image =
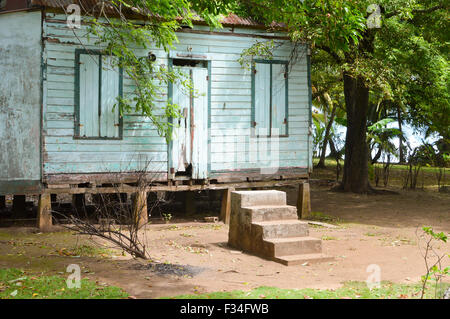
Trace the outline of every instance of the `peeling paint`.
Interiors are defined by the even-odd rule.
[[[15,181],[19,183],[14,184],[15,190],[22,180],[25,188],[26,181],[40,181],[40,103],[41,89],[40,85],[41,65],[41,12],[19,12],[0,16],[0,73],[2,77],[0,85],[0,182],[4,185],[13,185],[9,183]]]

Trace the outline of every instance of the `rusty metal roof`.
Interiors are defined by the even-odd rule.
[[[78,4],[84,12],[94,11],[101,8],[101,7],[104,2],[103,0],[31,0],[31,5],[63,10],[67,8],[68,5],[73,4]],[[221,21],[222,25],[231,26],[252,27],[263,28],[264,24],[257,22],[250,18],[242,18],[232,13],[222,19]],[[113,13],[116,11],[111,8],[105,7],[104,6],[104,10],[108,13]],[[193,22],[201,23],[203,22],[201,19]],[[137,14],[135,13],[130,10],[130,13]]]

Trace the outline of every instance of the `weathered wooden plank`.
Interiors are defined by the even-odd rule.
[[[45,136],[45,144],[73,144],[75,148],[76,145],[85,144],[97,144],[101,142],[105,145],[112,145],[117,146],[123,144],[139,144],[143,145],[156,143],[159,144],[160,142],[165,144],[165,140],[163,138],[153,139],[149,139],[148,137],[130,136],[129,137],[125,136],[122,140],[97,140],[73,139],[73,129],[69,130],[65,130],[71,136]],[[76,148],[73,149],[76,150]]]
[[[269,187],[278,187],[298,184],[304,181],[309,176],[306,174],[298,174],[292,177],[292,179],[243,182],[238,181],[242,175],[241,173],[230,178],[235,178],[235,182],[227,182],[214,184],[200,185],[173,185],[169,186],[165,185],[160,185],[150,186],[145,188],[146,192],[167,191],[173,192],[178,191],[190,191],[213,190],[217,190],[231,188],[239,189],[240,188]],[[121,186],[117,187],[87,188],[75,188],[57,189],[45,190],[45,193],[66,194],[83,194],[90,193],[94,194],[105,193],[117,193],[115,192],[127,193],[134,192],[138,189],[134,187],[133,188]],[[223,178],[224,182],[227,178]],[[262,179],[263,176],[259,175]]]
[[[261,161],[255,162],[225,162],[227,163],[221,162],[216,162],[212,160],[211,165],[211,170],[222,170],[226,169],[230,170],[243,169],[260,169],[273,168],[289,166],[295,167],[296,166],[307,166],[308,163],[306,159],[302,160],[298,159],[296,160],[287,160],[279,161],[279,165],[277,166],[270,165],[271,163]]]
[[[73,99],[75,95],[75,91],[73,89],[69,90],[62,89],[64,90],[58,89],[48,89],[47,92],[47,97],[52,98],[68,98]]]
[[[166,152],[161,152],[157,151],[153,152],[149,151],[145,152],[110,152],[112,151],[99,153],[97,152],[63,152],[59,152],[47,152],[46,162],[51,163],[77,162],[81,163],[83,162],[92,163],[90,162],[108,163],[109,161],[114,162],[114,161],[119,162],[146,161],[151,161],[162,162],[167,160],[167,156]]]
[[[306,159],[305,153],[307,149],[307,143],[301,147],[303,148],[298,148],[294,151],[290,150],[270,150],[270,148],[265,150],[249,151],[245,152],[236,151],[232,152],[232,150],[228,152],[216,152],[211,154],[211,162],[214,163],[240,162],[239,159],[242,159],[250,162],[254,162],[275,161],[273,162],[288,160],[299,160]]]
[[[211,153],[229,153],[240,152],[242,149],[245,153],[252,147],[254,147],[250,141],[247,140],[243,142],[225,142],[219,143],[215,141],[211,143]],[[277,149],[281,151],[293,151],[298,150],[307,151],[307,141],[306,137],[303,141],[295,140],[296,141],[290,140],[280,139],[277,145]],[[257,147],[257,151],[264,151],[271,150],[272,145],[271,147],[270,143],[260,143]]]
[[[235,123],[244,122],[248,125],[248,123],[250,123],[251,118],[250,114],[238,116],[231,115],[225,114],[227,115],[217,116],[213,116],[211,120],[211,123],[228,123],[232,124],[228,126],[233,127]],[[216,124],[212,124],[213,127]]]
[[[229,109],[251,109],[251,103],[249,102],[212,102],[211,104],[211,108],[214,109],[220,109],[224,110]]]
[[[145,161],[139,162],[134,161],[118,162],[108,161],[110,162],[95,162],[91,163],[85,162],[76,162],[54,163],[45,162],[44,169],[45,174],[74,173],[78,173],[82,174],[87,173],[97,173],[101,172],[105,173],[120,172],[130,172],[143,170],[145,168],[149,171],[158,172],[167,170],[167,162],[162,162],[150,161],[150,163]]]
[[[250,96],[251,94],[251,89],[245,89],[241,88],[231,89],[217,88],[213,88],[211,94],[213,96],[219,96],[217,97],[231,95],[239,96],[241,95],[246,96]]]
[[[211,102],[251,102],[251,95],[212,95],[211,98]]]
[[[167,172],[156,171],[147,173],[142,171],[137,172],[122,172],[112,173],[108,172],[104,173],[88,173],[76,174],[78,173],[66,174],[62,173],[56,174],[48,174],[44,176],[44,182],[48,183],[48,188],[69,188],[69,184],[91,183],[95,185],[123,183],[136,183],[139,179],[144,180],[149,183],[153,181],[167,181]],[[122,188],[126,188],[132,191],[134,187],[126,185],[121,185]]]
[[[251,75],[247,75],[241,74],[243,75],[214,75],[214,77],[212,77],[212,83],[217,82],[249,82],[251,77],[249,76]]]
[[[217,81],[212,81],[211,84],[212,89],[218,88],[221,89],[247,89],[251,89],[251,82],[249,81],[220,81],[215,75],[215,77]]]
[[[211,115],[212,119],[217,118],[219,118],[223,116],[250,116],[251,114],[251,109],[249,108],[235,109],[219,108],[221,109],[213,108],[215,109],[211,109]]]
[[[97,144],[64,144],[60,143],[56,144],[46,144],[44,149],[48,152],[109,152],[113,151],[120,152],[141,152],[145,151],[156,152],[167,152],[167,147],[166,143],[154,144],[127,144],[121,143],[117,145],[110,145],[102,143],[102,140],[99,140]]]
[[[74,122],[69,120],[47,120],[46,123],[47,128],[50,129],[73,129],[74,125]]]

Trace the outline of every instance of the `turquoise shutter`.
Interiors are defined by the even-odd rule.
[[[255,108],[254,112],[255,116],[255,121],[254,126],[256,129],[256,135],[263,135],[267,136],[270,132],[270,64],[264,63],[255,63],[255,75],[254,73],[255,80]]]
[[[272,129],[272,135],[287,135],[287,102],[286,77],[287,75],[286,64],[272,64]]]
[[[79,131],[81,137],[94,137],[99,135],[99,123],[98,119],[99,113],[99,55],[80,54],[79,67],[79,123],[80,127]]]
[[[120,74],[119,69],[113,62],[114,57],[108,56],[102,56],[101,81],[101,101],[100,126],[100,137],[119,138],[119,110],[118,106],[114,107],[117,102],[117,98],[119,95],[119,88]]]

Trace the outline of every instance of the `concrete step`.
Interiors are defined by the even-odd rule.
[[[260,206],[271,205],[276,206],[280,205],[282,206],[286,205],[286,193],[281,191],[271,190],[261,190],[259,191],[236,191],[232,192],[231,197],[231,201],[237,205],[237,208],[244,207]]]
[[[250,220],[252,222],[272,221],[279,220],[298,220],[297,210],[295,206],[291,206],[283,205],[275,206],[271,205],[271,206],[265,205],[267,206],[261,206],[245,207],[241,208],[241,214],[245,214]]]
[[[273,260],[288,266],[295,265],[301,265],[307,262],[309,264],[324,262],[327,262],[335,260],[333,257],[325,255],[321,253],[316,253],[312,254],[305,254],[293,255],[274,257]]]
[[[264,239],[264,243],[266,247],[265,251],[270,257],[276,257],[290,255],[309,254],[318,253],[322,253],[322,241],[319,239],[311,237],[290,237],[288,238],[280,238]]]
[[[297,220],[275,220],[271,221],[267,221],[257,222],[252,223],[252,232],[254,232],[258,238],[268,239],[273,238],[305,237],[309,235],[308,224],[305,222]]]

